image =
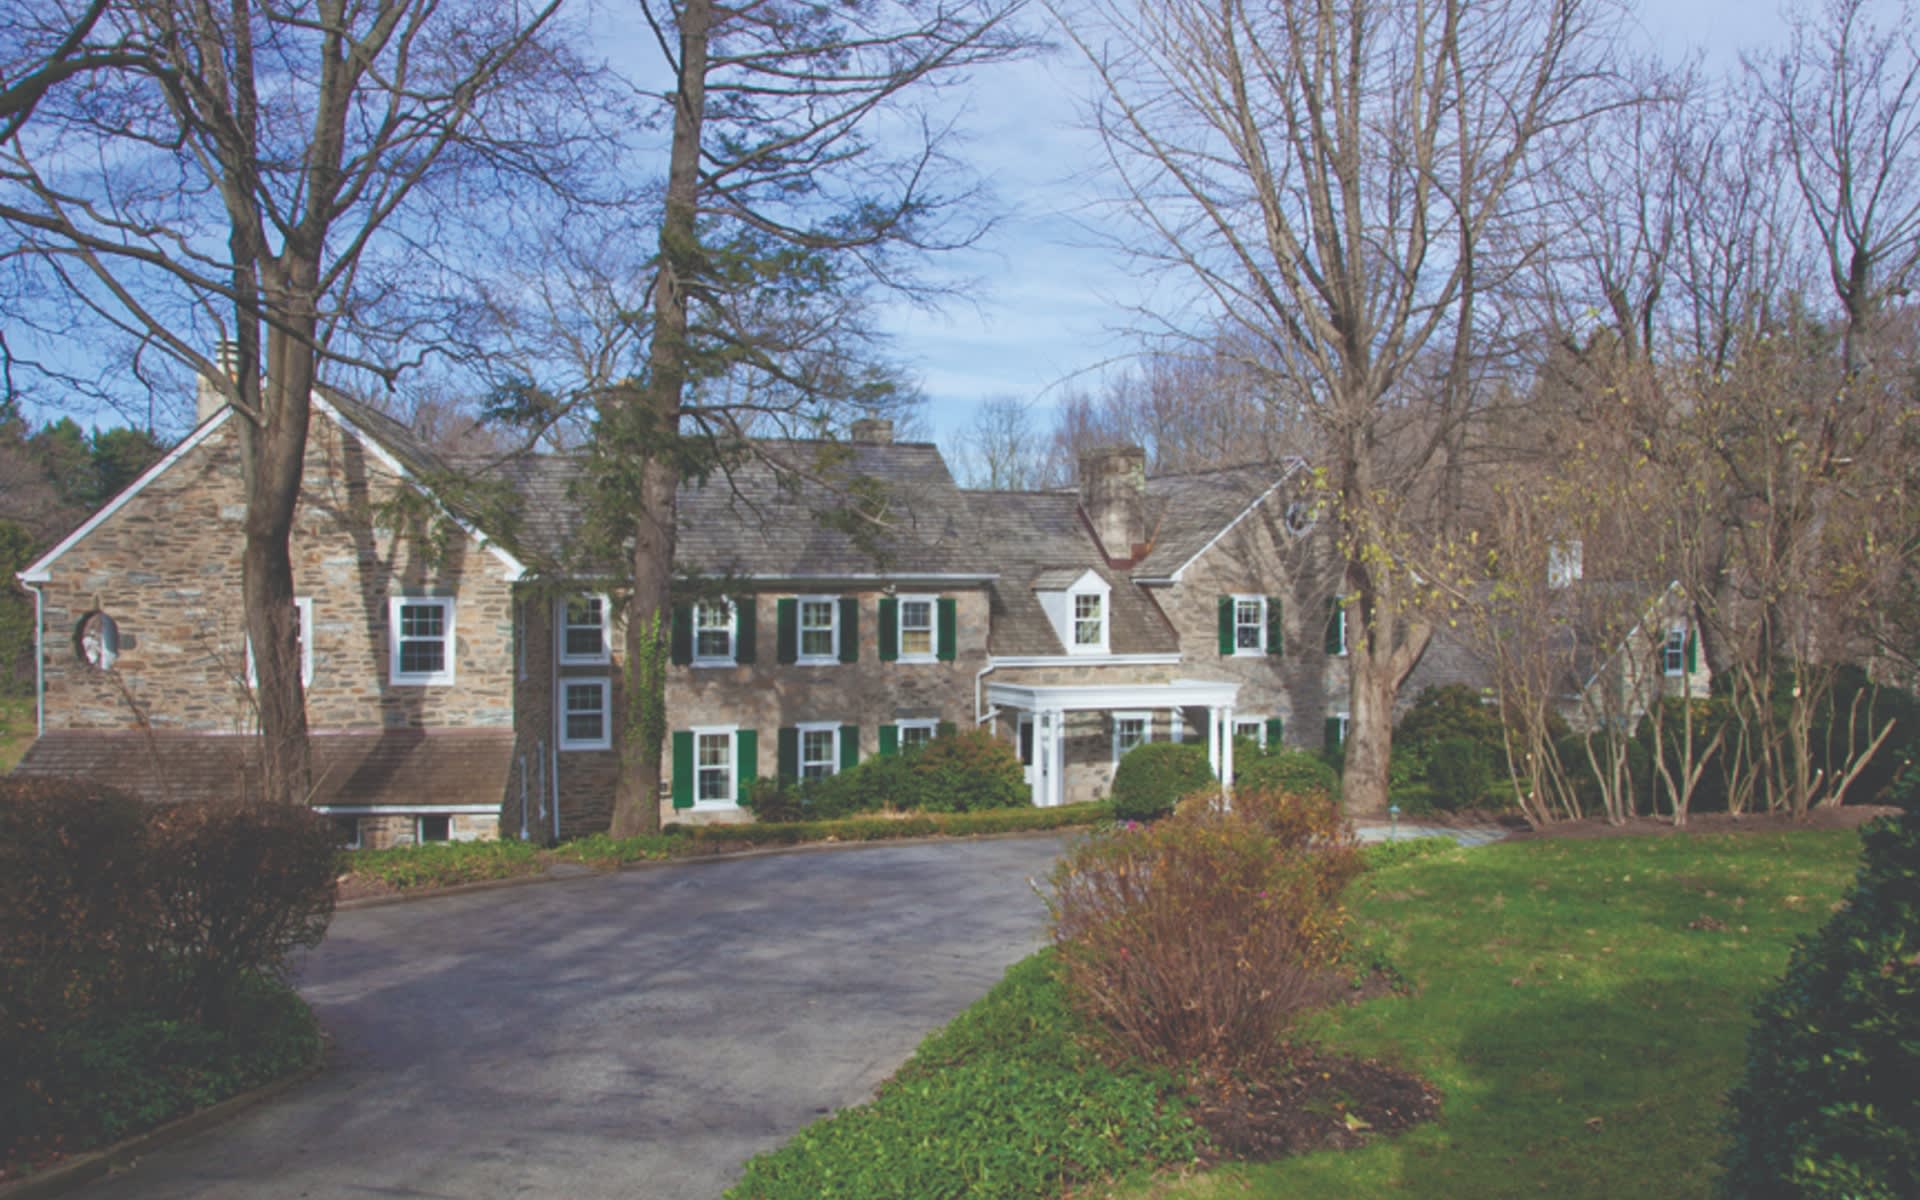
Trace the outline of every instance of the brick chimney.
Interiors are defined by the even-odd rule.
[[[889,445],[893,443],[893,423],[891,419],[883,418],[863,418],[852,421],[850,428],[851,439],[854,443],[869,445]]]
[[[196,394],[196,424],[202,424],[220,411],[228,402],[227,397],[215,382],[203,376],[197,381]],[[223,339],[216,344],[216,363],[229,379],[233,377],[238,365],[238,343]]]
[[[1083,452],[1079,461],[1081,508],[1111,565],[1130,563],[1146,552],[1146,454],[1140,446],[1107,446]]]

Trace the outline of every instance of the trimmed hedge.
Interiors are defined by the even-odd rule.
[[[1340,780],[1338,772],[1320,756],[1310,752],[1281,750],[1255,754],[1242,754],[1236,751],[1235,772],[1235,788],[1294,794],[1317,793],[1332,798],[1340,796]]]
[[[1878,821],[1864,831],[1864,861],[1848,902],[1818,934],[1795,947],[1785,978],[1758,1006],[1745,1077],[1729,1096],[1732,1137],[1720,1193],[1732,1200],[1896,1200],[1920,1196],[1920,815],[1910,810],[1902,818]]]
[[[1205,788],[1217,779],[1209,764],[1206,747],[1195,744],[1149,742],[1133,747],[1121,760],[1115,772],[1111,797],[1116,820],[1151,821],[1169,815],[1181,798]]]
[[[750,804],[761,823],[833,819],[866,812],[960,813],[1031,806],[1030,789],[1012,746],[982,729],[940,735],[927,744],[895,754],[873,756],[835,774],[811,781],[761,780],[753,787]]]

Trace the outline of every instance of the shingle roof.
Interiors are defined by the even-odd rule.
[[[1151,477],[1147,485],[1150,553],[1134,565],[1133,574],[1140,578],[1166,578],[1180,569],[1269,490],[1301,467],[1297,459],[1278,464],[1249,465],[1207,472]]]
[[[407,729],[316,733],[310,738],[315,804],[392,804],[413,808],[498,802],[506,787],[514,743],[511,729]],[[14,770],[16,774],[97,779],[150,802],[197,802],[240,797],[249,780],[258,782],[258,740],[249,736],[137,730],[59,730],[40,735]]]

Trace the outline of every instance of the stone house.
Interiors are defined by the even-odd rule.
[[[934,446],[894,442],[888,422],[863,421],[847,442],[756,442],[737,464],[681,489],[662,815],[684,821],[747,819],[754,779],[822,775],[960,727],[987,726],[1018,748],[1038,804],[1102,795],[1121,752],[1143,740],[1203,740],[1223,776],[1230,776],[1234,734],[1310,749],[1342,734],[1346,675],[1326,539],[1317,538],[1300,463],[1148,478],[1140,450],[1120,447],[1088,456],[1079,488],[1027,494],[960,490]],[[316,780],[313,801],[358,845],[495,836],[564,839],[607,826],[625,687],[613,598],[591,570],[562,577],[553,568],[575,532],[571,459],[539,455],[484,467],[512,502],[507,511],[480,512],[435,483],[477,464],[442,461],[398,424],[341,396],[318,395],[293,546]],[[200,425],[169,455],[20,575],[38,609],[40,734],[19,771],[100,776],[156,800],[204,798],[246,787],[255,726],[239,591],[242,501],[235,417],[210,404]],[[424,500],[437,535],[414,527]]]

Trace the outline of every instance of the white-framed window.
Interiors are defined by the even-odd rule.
[[[938,734],[938,721],[931,719],[916,719],[897,722],[899,748],[902,752],[930,743]]]
[[[1348,712],[1330,713],[1328,718],[1329,732],[1333,737],[1333,743],[1326,748],[1330,750],[1344,747],[1349,740],[1351,719]]]
[[[1331,611],[1329,615],[1328,648],[1329,654],[1335,656],[1345,656],[1349,653],[1347,597],[1343,595],[1338,595],[1333,598]]]
[[[116,620],[96,608],[83,616],[75,631],[75,649],[77,658],[81,663],[103,671],[111,669],[120,652],[120,638]]]
[[[839,658],[839,598],[834,596],[800,596],[798,600],[798,661],[803,664],[837,662]]]
[[[692,730],[695,746],[695,782],[694,799],[696,808],[729,807],[737,805],[737,781],[736,730],[732,728],[708,728]]]
[[[363,848],[363,835],[361,818],[357,816],[336,815],[331,818],[337,833],[339,844],[343,849],[356,850]]]
[[[803,723],[797,726],[800,777],[804,780],[821,779],[835,774],[839,771],[841,727],[836,723]]]
[[[609,632],[611,607],[607,596],[598,594],[583,594],[568,597],[561,602],[558,623],[561,637],[560,660],[562,664],[604,664],[611,660]]]
[[[447,597],[390,596],[390,682],[397,685],[451,685],[455,680],[454,646],[455,642],[454,599]]]
[[[605,678],[562,678],[561,683],[561,723],[559,745],[561,750],[604,750],[611,748],[611,682]]]
[[[1686,652],[1688,631],[1683,625],[1668,630],[1662,653],[1664,674],[1669,677],[1680,677],[1686,674]]]
[[[1235,655],[1262,655],[1266,654],[1267,598],[1263,595],[1236,595],[1232,597],[1234,650]]]
[[[1078,650],[1103,649],[1107,644],[1106,595],[1095,592],[1071,593],[1073,647]]]
[[[737,612],[733,603],[725,597],[699,600],[693,607],[693,666],[730,666],[736,663]]]
[[[903,662],[932,662],[936,660],[938,611],[937,598],[929,595],[899,596],[898,603],[898,659]]]
[[[1151,714],[1146,712],[1116,712],[1112,719],[1113,760],[1115,764],[1131,749],[1150,740],[1151,726]]]
[[[415,841],[419,844],[450,841],[452,834],[451,823],[452,817],[448,814],[422,814],[415,818]]]
[[[311,597],[296,597],[294,601],[298,615],[297,641],[300,658],[301,682],[303,688],[310,687],[314,678],[312,640],[313,603]],[[247,637],[245,649],[245,677],[248,687],[258,687],[258,675],[250,637]]]
[[[1237,717],[1234,722],[1233,731],[1234,737],[1253,740],[1264,747],[1266,740],[1266,723],[1264,719],[1256,717],[1252,718]]]

